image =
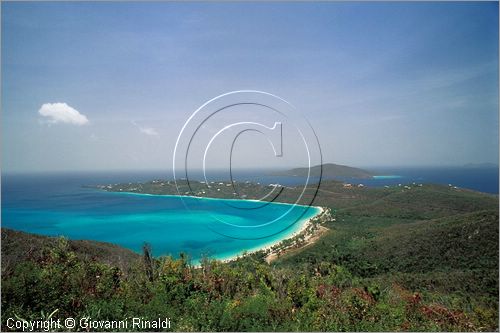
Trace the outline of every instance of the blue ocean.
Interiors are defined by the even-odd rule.
[[[145,172],[75,173],[2,174],[2,226],[32,233],[54,236],[62,235],[71,239],[87,239],[114,243],[140,253],[143,243],[151,244],[154,255],[170,255],[177,256],[182,252],[187,253],[195,263],[203,256],[225,259],[272,244],[290,236],[301,228],[305,220],[319,213],[316,208],[273,203],[262,207],[261,203],[239,200],[237,206],[230,200],[193,198],[174,196],[156,196],[105,192],[97,189],[83,187],[89,185],[143,181],[171,178],[170,172],[151,171]],[[381,176],[371,179],[342,179],[346,181],[376,187],[415,183],[435,183],[460,187],[498,195],[498,168],[371,168]],[[255,172],[240,172],[241,180],[288,185],[298,185],[304,183],[304,179],[297,177],[262,176]]]
[[[350,181],[354,183],[361,183],[372,187],[395,186],[399,184],[426,183],[449,185],[481,192],[495,194],[499,194],[499,171],[498,167],[423,167],[416,168],[412,167],[392,168],[382,167],[367,169],[381,176],[370,179],[346,179],[346,181]]]
[[[210,199],[174,196],[145,195],[126,193],[113,193],[83,186],[88,185],[135,181],[145,181],[161,177],[160,173],[115,173],[111,175],[99,173],[86,173],[82,174],[65,173],[61,174],[32,174],[2,175],[2,226],[31,233],[54,236],[63,236],[73,239],[85,239],[109,242],[140,252],[144,243],[150,243],[154,255],[171,255],[176,257],[182,252],[188,254],[194,263],[204,256],[226,259],[276,243],[300,230],[305,221],[320,212],[318,208],[275,203],[263,205],[259,202],[240,200],[235,204],[234,200]]]

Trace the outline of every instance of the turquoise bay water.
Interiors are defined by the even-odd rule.
[[[73,239],[87,239],[114,243],[139,252],[145,242],[151,244],[154,255],[169,255],[178,256],[180,252],[187,253],[195,263],[203,256],[225,259],[272,244],[290,236],[301,228],[306,219],[311,218],[319,212],[319,208],[273,203],[265,205],[259,202],[239,200],[208,199],[172,196],[157,196],[120,193],[109,193],[80,186],[98,181],[94,179],[81,179],[77,177],[47,176],[2,177],[2,226],[22,231],[51,236],[63,236]]]
[[[402,178],[402,176],[396,175],[379,175],[377,176],[373,176],[374,179],[383,180],[394,179],[398,179]]]

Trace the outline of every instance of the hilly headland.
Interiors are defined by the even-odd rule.
[[[377,174],[363,169],[338,164],[330,163],[325,163],[325,164],[313,166],[310,168],[305,167],[301,168],[296,168],[288,170],[271,172],[271,175],[282,176],[306,177],[310,175],[318,177],[320,176],[333,179],[338,178],[357,178],[361,179],[366,178],[371,178]]]

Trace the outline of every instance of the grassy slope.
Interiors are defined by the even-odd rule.
[[[460,296],[498,308],[498,219],[498,197],[467,190],[455,189],[443,186],[426,185],[409,189],[403,187],[375,190],[360,189],[342,190],[339,184],[325,183],[317,201],[336,209],[337,221],[328,225],[332,230],[316,244],[292,255],[285,255],[274,264],[278,267],[316,266],[323,262],[332,262],[345,267],[357,277],[381,282],[386,285],[396,283],[415,291],[434,292],[434,296],[451,303],[454,296]],[[350,198],[346,200],[346,193],[350,193]]]
[[[2,274],[11,270],[18,262],[26,260],[38,260],[44,256],[44,252],[57,244],[59,238],[53,237],[48,237],[2,228],[1,231],[1,239],[2,255],[1,259],[2,269]],[[127,271],[133,261],[137,261],[140,257],[137,253],[119,246],[109,243],[85,240],[68,240],[69,250],[74,252],[80,259],[87,260],[92,260],[118,267],[123,271]]]

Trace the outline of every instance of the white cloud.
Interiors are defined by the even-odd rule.
[[[139,129],[141,133],[143,133],[152,136],[158,136],[159,134],[155,129],[148,127],[140,127]]]
[[[134,121],[131,122],[131,123],[138,128],[141,133],[151,136],[159,136],[159,134],[154,128],[148,127],[143,127],[139,125]]]
[[[47,103],[42,105],[38,112],[42,116],[48,118],[48,122],[53,124],[58,123],[65,123],[77,125],[84,125],[90,122],[89,121],[86,116],[82,114],[78,111],[65,103]]]

